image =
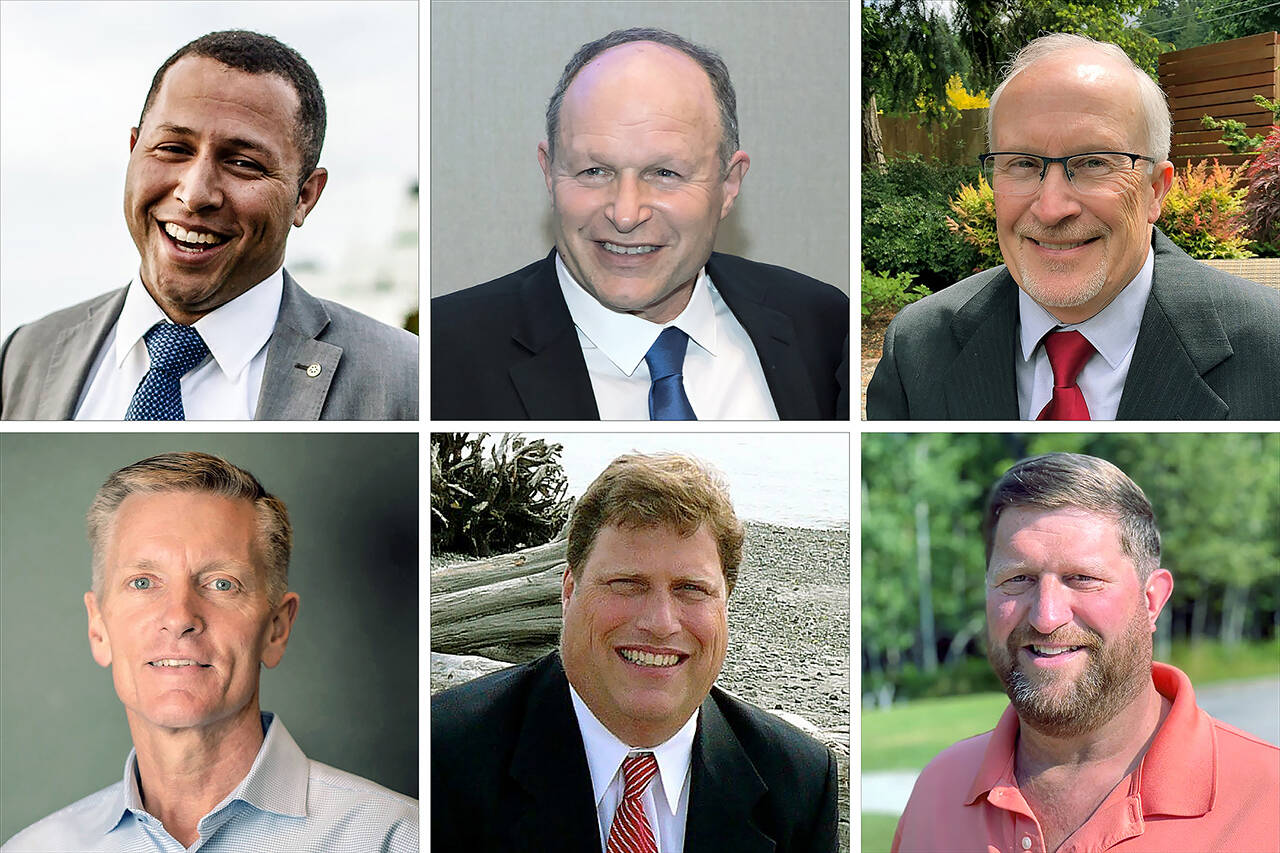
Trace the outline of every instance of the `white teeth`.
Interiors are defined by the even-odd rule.
[[[152,662],[152,665],[162,667],[181,667],[198,665],[196,661],[185,659],[163,659]]]
[[[1038,654],[1042,655],[1053,656],[1059,655],[1068,652],[1074,651],[1081,648],[1077,646],[1052,648],[1033,645],[1031,648]]]
[[[164,229],[170,236],[179,241],[194,244],[206,244],[215,245],[224,241],[223,237],[209,233],[193,231],[189,231],[175,223],[170,222],[164,224]]]
[[[604,242],[603,245],[607,251],[618,254],[627,254],[629,255],[649,253],[654,251],[659,247],[650,245],[631,247],[620,246],[609,242]]]
[[[1055,244],[1042,241],[1035,241],[1041,246],[1053,250],[1069,250],[1084,245],[1086,241],[1070,243]]]
[[[659,655],[628,649],[620,649],[620,653],[627,661],[643,666],[668,667],[676,665],[680,656],[672,654]]]

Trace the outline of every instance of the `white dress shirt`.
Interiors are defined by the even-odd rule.
[[[648,400],[651,380],[644,356],[666,326],[677,326],[690,337],[683,368],[683,385],[698,420],[777,420],[777,413],[756,351],[749,336],[720,296],[704,267],[698,275],[689,303],[677,318],[664,325],[604,307],[575,281],[557,253],[555,263],[559,284],[576,327],[601,420],[649,420]]]
[[[1152,283],[1154,253],[1149,249],[1145,262],[1134,279],[1098,314],[1078,324],[1064,325],[1019,288],[1020,357],[1014,360],[1021,420],[1035,420],[1053,396],[1053,375],[1047,352],[1040,342],[1049,331],[1079,331],[1096,349],[1076,378],[1088,408],[1091,420],[1115,420]]]
[[[283,270],[282,266],[258,285],[200,318],[194,325],[212,354],[179,380],[186,420],[253,420],[266,364],[267,345],[275,327],[283,292]],[[136,389],[151,365],[143,335],[156,323],[169,320],[141,282],[140,274],[130,282],[121,312],[97,354],[75,412],[75,420],[123,420]]]
[[[642,796],[644,810],[655,836],[658,853],[683,853],[690,784],[691,751],[698,720],[698,711],[668,740],[653,748],[633,748],[623,743],[600,722],[570,684],[571,698],[588,761],[600,832],[601,850],[605,849],[610,827],[625,790],[622,766],[624,759],[632,753],[653,752],[659,769]]]

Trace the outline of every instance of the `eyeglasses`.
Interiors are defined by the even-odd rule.
[[[1131,153],[1103,151],[1054,158],[1019,152],[996,152],[980,155],[978,159],[987,180],[995,192],[1008,195],[1027,195],[1035,193],[1043,181],[1050,165],[1060,162],[1071,185],[1079,192],[1089,194],[1119,194],[1131,186],[1124,180],[1125,173],[1138,168],[1138,161],[1157,163],[1153,158]]]

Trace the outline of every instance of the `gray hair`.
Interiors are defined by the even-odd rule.
[[[1146,126],[1146,151],[1141,152],[1161,163],[1169,158],[1171,143],[1171,116],[1166,97],[1157,83],[1144,71],[1117,45],[1070,33],[1052,33],[1032,40],[1015,54],[990,99],[987,124],[987,147],[991,149],[995,107],[1004,89],[1016,75],[1036,63],[1058,55],[1083,49],[1093,50],[1129,68],[1134,76],[1138,90],[1141,109]]]
[[[200,492],[252,502],[258,518],[256,551],[265,573],[268,602],[274,608],[287,590],[287,573],[292,543],[292,530],[285,504],[269,493],[251,473],[216,456],[197,452],[171,452],[150,457],[114,472],[98,490],[87,515],[88,535],[92,550],[92,581],[94,594],[101,600],[103,590],[105,551],[116,513],[125,499],[134,494],[154,494],[168,492]]]
[[[627,43],[647,41],[656,43],[678,50],[697,62],[707,75],[718,106],[721,129],[721,139],[718,152],[723,174],[727,174],[730,161],[740,145],[735,93],[727,67],[721,57],[714,51],[693,43],[671,32],[655,28],[630,28],[614,31],[601,38],[581,46],[566,65],[546,109],[546,128],[549,159],[554,161],[560,114],[565,92],[579,72],[592,60],[607,50]]]
[[[1152,506],[1140,487],[1115,465],[1097,457],[1072,453],[1050,453],[1021,460],[1006,471],[993,487],[988,498],[982,528],[988,567],[992,556],[996,530],[1000,516],[1008,507],[1031,507],[1045,510],[1072,507],[1112,519],[1117,526],[1122,551],[1133,560],[1139,581],[1143,584],[1160,564],[1161,540]]]

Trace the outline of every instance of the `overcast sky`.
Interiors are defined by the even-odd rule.
[[[380,243],[391,230],[409,185],[418,179],[418,5],[413,2],[6,2],[0,3],[0,336],[49,312],[124,285],[138,270],[138,256],[122,216],[123,192],[130,128],[136,123],[153,74],[170,54],[192,39],[214,30],[240,28],[270,34],[297,50],[313,66],[326,95],[328,126],[320,163],[329,170],[329,180],[317,208],[289,238],[286,263],[311,258],[333,266],[351,241]]]

